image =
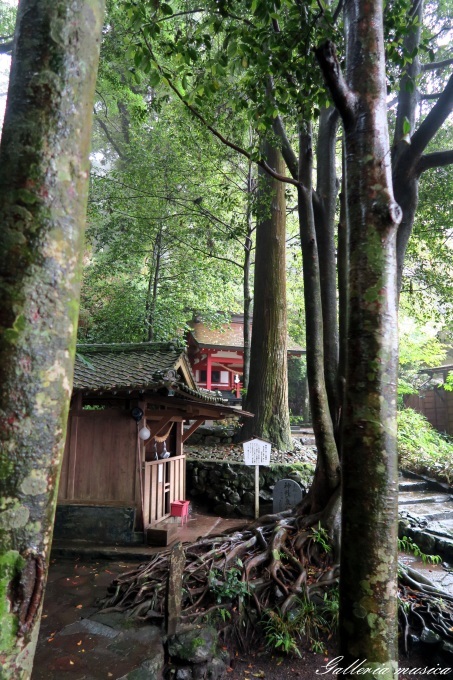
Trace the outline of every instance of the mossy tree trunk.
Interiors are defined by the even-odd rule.
[[[317,53],[336,104],[342,116],[345,131],[347,216],[349,233],[349,267],[347,300],[348,328],[342,462],[342,531],[340,597],[340,649],[345,667],[354,662],[366,660],[366,667],[371,670],[362,677],[374,677],[373,670],[379,669],[379,676],[389,680],[397,677],[397,504],[396,404],[397,340],[396,234],[402,212],[393,197],[387,122],[382,7],[382,2],[369,3],[364,0],[345,0],[345,11],[347,43],[347,83],[343,79],[333,45],[327,42]]]
[[[20,0],[6,113],[0,150],[0,300],[0,613],[0,677],[6,680],[30,677],[40,620],[72,382],[80,282],[80,268],[89,172],[88,159],[94,91],[103,15],[103,0]]]
[[[251,344],[250,375],[245,408],[255,414],[254,418],[247,421],[242,430],[242,437],[247,438],[253,435],[268,439],[280,450],[290,450],[292,446],[290,431],[288,399],[287,355],[286,270],[286,216],[285,185],[261,172],[258,190],[262,198],[258,203],[265,214],[257,221],[254,288],[253,328]],[[267,163],[279,173],[284,174],[284,162],[279,151],[266,141],[264,146]]]

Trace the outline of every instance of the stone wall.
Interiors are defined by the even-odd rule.
[[[226,463],[214,461],[193,460],[187,459],[187,479],[186,486],[188,499],[223,517],[253,517],[255,500],[254,489],[254,467],[245,465],[241,463]],[[267,467],[260,467],[260,514],[272,511],[272,494],[275,483],[281,479],[292,479],[300,484],[305,490],[309,487],[313,478],[314,466],[308,463],[297,463],[290,465],[274,465]]]
[[[222,445],[231,444],[237,431],[233,424],[224,426],[220,425],[213,425],[211,426],[201,426],[192,434],[186,442],[187,445],[194,445],[198,444],[203,445],[211,445],[216,444]]]

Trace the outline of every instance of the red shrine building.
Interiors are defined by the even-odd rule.
[[[192,328],[188,333],[187,340],[189,361],[197,383],[200,388],[219,391],[231,403],[239,403],[241,399],[242,378],[244,362],[243,331],[244,321],[243,315],[233,314],[230,322],[217,329],[212,329],[203,323],[201,317],[197,316],[188,325]],[[288,355],[295,356],[301,356],[306,353],[304,349],[288,338]]]

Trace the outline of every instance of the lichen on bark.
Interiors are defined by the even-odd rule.
[[[1,678],[29,678],[38,631],[72,382],[80,280],[80,267],[87,196],[91,118],[103,15],[103,0],[22,0],[18,10],[11,75],[0,152],[0,294],[2,301],[0,312],[0,521],[0,602],[3,632],[0,641]]]

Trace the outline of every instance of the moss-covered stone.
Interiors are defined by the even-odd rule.
[[[216,656],[217,652],[217,648],[218,632],[214,628],[207,626],[203,627],[197,626],[179,632],[168,640],[168,651],[171,657],[183,661],[195,664],[206,662]]]

